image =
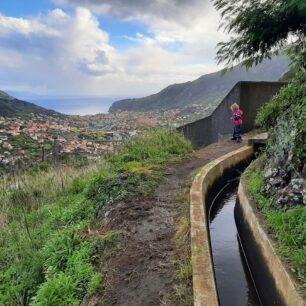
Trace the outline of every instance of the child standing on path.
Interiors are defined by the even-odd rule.
[[[233,103],[231,106],[232,114],[231,120],[232,119],[234,123],[234,130],[232,140],[234,140],[238,143],[240,143],[242,140],[241,135],[242,119],[243,111],[240,109],[238,104],[237,103]]]

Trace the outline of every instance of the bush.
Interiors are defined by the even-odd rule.
[[[61,273],[56,276],[47,280],[39,289],[35,298],[32,304],[34,306],[75,306],[79,305],[79,300],[76,296],[77,289],[76,284],[72,277],[63,273]]]
[[[78,249],[68,258],[67,263],[67,272],[77,281],[78,287],[82,292],[81,299],[86,293],[89,282],[91,282],[90,286],[92,286],[92,279],[95,278],[96,280],[98,274],[95,273],[92,263],[92,257],[94,253],[95,249],[94,245],[88,241],[80,245]]]
[[[159,176],[157,172],[155,175],[148,176],[147,174],[139,173],[117,173],[113,172],[115,173],[100,174],[93,178],[86,191],[86,196],[90,199],[94,201],[100,207],[107,203],[110,203],[124,199],[128,199],[135,195],[141,196],[140,195],[149,193],[156,185]]]
[[[174,160],[192,151],[192,147],[189,141],[185,140],[182,135],[176,132],[160,130],[161,129],[154,129],[146,132],[145,136],[141,136],[133,138],[131,142],[123,147],[118,154],[110,158],[110,161],[118,168],[123,167],[126,163],[131,162],[163,163],[170,160]]]
[[[32,252],[28,252],[24,248],[25,257],[20,257],[20,259],[10,263],[9,267],[5,271],[0,274],[0,305],[29,305],[31,297],[34,295],[39,285],[43,282],[44,278],[43,273],[43,256],[39,253],[33,254]],[[18,252],[15,256],[19,256]]]
[[[87,177],[82,176],[78,177],[73,180],[71,185],[67,192],[70,193],[74,194],[78,194],[82,193],[87,186],[88,184],[88,177]]]
[[[29,170],[29,173],[34,176],[38,173],[41,172],[46,172],[51,169],[51,165],[47,162],[35,162],[31,167]]]
[[[80,246],[82,242],[82,238],[73,230],[68,229],[68,230],[57,233],[56,232],[50,240],[49,240],[44,248],[45,258],[46,256],[45,266],[48,271],[48,267],[52,267],[52,272],[54,273],[65,270],[67,266],[67,261],[72,255]]]
[[[261,126],[269,128],[275,126],[281,115],[287,111],[295,115],[298,121],[302,122],[305,118],[303,118],[303,107],[305,113],[306,99],[306,71],[299,71],[291,83],[287,86],[283,87],[277,95],[269,102],[262,106],[259,110],[257,114],[256,122]]]

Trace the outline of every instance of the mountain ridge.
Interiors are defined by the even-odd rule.
[[[203,75],[195,80],[171,85],[168,86],[157,93],[141,98],[134,98],[115,101],[110,107],[109,112],[115,112],[120,110],[125,111],[160,111],[178,108],[184,108],[189,107],[194,104],[199,104],[205,106],[209,104],[217,105],[233,86],[240,81],[278,81],[289,69],[289,59],[284,56],[278,56],[269,60],[265,60],[257,66],[252,68],[247,71],[243,66],[237,65],[223,76],[222,71],[223,70]]]
[[[66,116],[53,110],[47,109],[30,102],[24,101],[11,96],[5,92],[0,90],[0,116],[5,117],[20,117],[24,118],[25,117],[29,117],[32,113],[37,115],[39,114],[51,116],[53,116],[51,117],[58,116],[62,117]]]

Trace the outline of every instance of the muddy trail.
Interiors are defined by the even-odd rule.
[[[132,201],[116,203],[106,214],[98,231],[111,230],[121,231],[122,235],[121,251],[111,260],[109,268],[110,273],[106,281],[107,285],[102,296],[96,297],[89,305],[114,305],[135,306],[168,305],[164,300],[175,287],[173,256],[175,249],[173,239],[175,232],[176,219],[180,206],[179,196],[184,188],[189,187],[194,170],[227,153],[244,145],[229,141],[222,141],[193,152],[189,158],[180,162],[169,164],[166,168],[165,176],[159,186],[151,196],[136,198]]]

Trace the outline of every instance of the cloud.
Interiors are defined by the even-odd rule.
[[[220,19],[219,14],[214,8],[210,0],[53,0],[59,3],[69,5],[75,7],[86,7],[96,14],[106,15],[110,15],[120,20],[141,22],[147,26],[150,36],[141,38],[153,41],[168,48],[172,44],[180,44],[184,46],[184,51],[185,55],[192,56],[199,60],[213,61],[215,56],[217,43],[227,38],[222,31],[218,31],[218,27]],[[139,33],[133,38],[139,41]],[[131,40],[132,36],[127,38]]]
[[[99,69],[104,72],[103,64],[107,65],[107,70],[112,71],[116,70],[108,67],[109,62],[115,52],[113,48],[109,45],[109,38],[107,33],[100,29],[98,21],[89,10],[82,8],[77,8],[74,15],[70,16],[60,9],[56,9],[43,16],[32,19],[13,18],[0,15],[0,30],[1,46],[11,51],[22,50],[23,55],[32,56],[37,55],[43,56],[45,60],[53,61],[55,57],[64,66],[70,63],[74,63],[76,67],[82,67],[81,71],[88,71],[90,75],[91,67],[95,67],[95,74],[97,74]]]
[[[211,6],[203,1],[193,0],[189,2],[181,0],[129,1],[125,0],[99,1],[88,1],[69,0],[76,7],[68,13],[59,8],[32,18],[16,18],[0,15],[0,89],[39,95],[101,96],[114,95],[142,95],[152,93],[170,84],[191,80],[203,74],[217,70],[214,61],[215,45],[219,38],[216,34],[217,18]],[[148,30],[123,39],[131,39],[133,46],[124,50],[118,50],[110,44],[110,35],[99,24],[97,14],[110,14],[124,20],[138,20],[146,24]],[[67,4],[68,0],[56,0],[59,5]]]
[[[41,23],[37,20],[29,20],[22,18],[7,17],[1,14],[0,15],[0,36],[3,37],[9,36],[12,32],[19,33],[23,35],[29,36],[33,34],[38,35],[56,36],[60,34],[59,33],[53,29],[49,28],[44,24]]]
[[[84,8],[76,8],[74,15],[69,15],[59,8],[49,12],[47,15],[40,15],[32,19],[14,18],[0,15],[0,68],[6,68],[7,70],[1,69],[0,75],[2,83],[9,82],[8,78],[11,77],[12,82],[17,83],[16,88],[28,87],[28,86],[17,84],[21,81],[31,83],[40,81],[45,83],[45,86],[33,86],[33,88],[48,88],[50,84],[56,83],[55,80],[66,79],[67,86],[71,86],[68,81],[78,76],[80,79],[92,76],[101,76],[107,73],[113,73],[119,69],[114,60],[116,56],[116,51],[110,46],[108,34],[99,27],[98,19],[88,10]],[[4,61],[3,58],[10,59],[9,61]],[[16,64],[14,59],[19,60]]]
[[[133,19],[141,20],[158,19],[173,21],[181,23],[189,24],[193,21],[192,17],[199,17],[200,14],[204,14],[206,8],[210,6],[210,2],[207,0],[136,0],[55,0],[56,3],[63,4],[69,4],[78,7],[86,7],[98,14],[109,14],[115,17],[126,20]]]

